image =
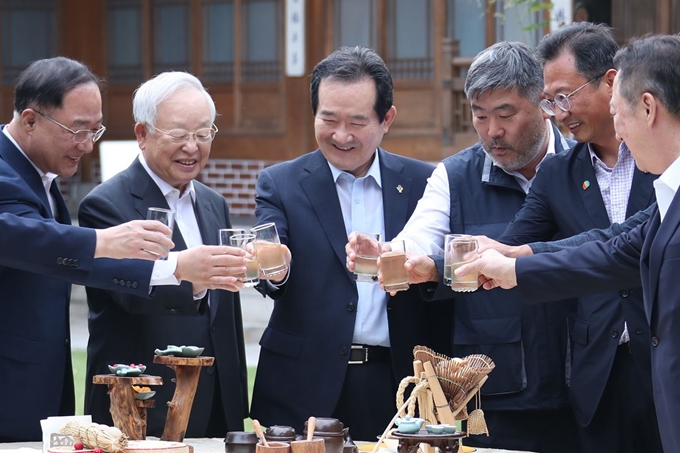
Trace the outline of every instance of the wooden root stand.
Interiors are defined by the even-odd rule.
[[[110,375],[97,375],[93,377],[93,384],[107,384],[111,402],[110,409],[114,425],[118,428],[132,440],[142,440],[146,439],[147,419],[147,408],[155,408],[155,401],[151,399],[142,401],[135,399],[135,392],[131,385],[163,385],[162,377],[156,376],[142,375],[133,377]],[[211,366],[214,362],[214,357],[190,357],[154,356],[154,363],[164,364],[174,370],[176,386],[172,400],[168,402],[168,411],[165,425],[161,440],[168,441],[182,442],[187,428],[190,414],[197,387],[202,366]]]

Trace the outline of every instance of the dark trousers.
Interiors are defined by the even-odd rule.
[[[643,379],[649,380],[652,376],[642,376],[626,343],[625,344],[618,347],[610,375],[599,405],[590,424],[586,427],[581,427],[579,433],[584,453],[606,452],[627,453],[651,453],[664,452],[661,443],[653,398],[644,389],[641,383]]]
[[[376,437],[381,435],[396,412],[396,396],[397,384],[394,378],[391,361],[369,362],[361,364],[348,366],[340,398],[332,417],[339,419],[345,427],[349,427],[349,433],[353,440],[368,441],[376,442]]]
[[[538,453],[580,453],[577,425],[571,408],[556,410],[491,411],[484,410],[484,405],[482,405],[490,436],[476,435],[464,439],[462,444],[477,447],[530,451]],[[602,450],[603,453],[615,450]]]

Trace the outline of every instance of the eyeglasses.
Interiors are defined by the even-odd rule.
[[[604,76],[603,74],[588,81],[567,95],[561,93],[557,93],[554,98],[554,100],[544,99],[540,101],[540,106],[545,113],[551,116],[555,116],[556,114],[555,105],[565,112],[569,112],[572,108],[572,104],[570,98],[580,90],[588,85]]]
[[[197,142],[204,143],[209,143],[213,141],[218,130],[218,129],[214,124],[209,128],[202,128],[192,132],[182,129],[174,129],[169,131],[165,131],[153,126],[152,129],[170,137],[173,142],[177,144],[182,144],[188,142],[191,136],[193,136]]]
[[[94,131],[90,130],[81,130],[75,131],[64,125],[47,115],[37,110],[32,109],[37,113],[43,117],[64,129],[73,134],[73,141],[76,143],[82,143],[86,142],[91,139],[95,142],[99,140],[102,136],[106,129],[103,125],[98,129]]]

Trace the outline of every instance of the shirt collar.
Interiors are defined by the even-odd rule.
[[[661,220],[663,220],[680,186],[680,156],[659,176],[660,177],[653,182],[655,189]]]
[[[379,154],[376,149],[373,161],[366,174],[362,178],[373,177],[380,188],[381,186],[381,177],[379,159]],[[356,179],[362,179],[355,177],[349,173],[345,171],[339,169],[333,165],[328,161],[328,164],[332,174],[334,182],[337,184],[339,178],[343,175],[344,178],[349,178],[350,182]]]
[[[193,184],[193,180],[189,182],[183,194],[180,195],[179,190],[175,188],[162,179],[151,170],[142,153],[140,153],[139,156],[140,162],[147,172],[157,185],[166,199],[174,194],[178,199],[183,198],[188,195],[191,197],[192,201],[195,201],[195,189]]]
[[[45,173],[40,170],[35,164],[27,155],[12,136],[9,131],[8,125],[5,125],[2,130],[4,134],[15,146],[21,153],[30,163],[38,173],[40,176],[44,186],[49,190],[49,188],[52,182],[58,175],[54,173],[49,172]]]
[[[604,168],[610,169],[599,157],[595,152],[590,143],[588,143],[587,147],[593,166],[600,164]],[[622,141],[619,146],[618,155],[619,162],[621,159],[631,155],[629,149],[626,144]]]

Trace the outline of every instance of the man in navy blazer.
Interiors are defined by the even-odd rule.
[[[627,146],[616,137],[609,109],[612,86],[616,72],[612,61],[618,48],[609,28],[603,25],[579,22],[561,28],[543,37],[537,48],[537,58],[543,63],[546,99],[540,101],[544,111],[570,130],[579,142],[573,149],[546,162],[538,173],[522,209],[498,240],[511,245],[568,237],[595,228],[605,228],[614,222],[621,222],[654,202],[653,183],[657,176],[636,169],[634,160]],[[569,318],[570,399],[578,422],[582,451],[586,453],[610,449],[621,452],[638,450],[641,444],[650,451],[661,450],[652,392],[650,354],[647,340],[649,332],[642,305],[643,293],[637,284],[621,291],[578,298],[576,313]],[[627,396],[633,391],[638,395],[634,403]],[[629,424],[638,429],[619,429]]]
[[[345,267],[345,245],[350,231],[381,232],[384,239],[391,239],[399,232],[415,207],[433,167],[425,163],[388,153],[378,146],[395,118],[396,109],[392,104],[392,78],[382,59],[370,49],[357,47],[339,49],[317,65],[311,76],[312,109],[315,116],[315,133],[320,149],[291,161],[272,166],[261,172],[257,184],[257,223],[275,222],[282,242],[291,250],[292,259],[286,281],[277,286],[266,285],[266,291],[275,301],[273,312],[263,335],[250,415],[266,425],[276,424],[289,425],[300,431],[309,416],[336,417],[348,426],[353,439],[370,440],[381,434],[396,411],[395,400],[397,381],[412,374],[413,346],[427,343],[432,330],[440,332],[427,318],[428,310],[419,300],[416,288],[390,297],[374,283],[356,283]]]
[[[94,230],[72,226],[68,210],[55,181],[56,176],[72,176],[76,171],[80,158],[93,150],[93,144],[103,133],[100,92],[97,78],[82,64],[62,57],[34,62],[21,74],[15,92],[14,119],[0,130],[0,291],[0,397],[3,409],[0,413],[0,441],[41,440],[40,420],[50,416],[74,414],[74,394],[70,347],[69,310],[71,283],[85,284],[123,291],[148,297],[153,262],[138,260],[119,261],[105,258],[133,258],[156,259],[148,251],[164,254],[163,248],[173,243],[162,235],[170,233],[167,228],[155,222],[135,222],[104,230]]]
[[[605,243],[596,241],[569,250],[514,259],[504,257],[492,250],[485,252],[480,260],[456,271],[460,275],[476,270],[480,272],[480,284],[487,289],[497,287],[510,288],[518,285],[527,303],[545,302],[565,295],[574,296],[627,288],[641,281],[644,295],[644,309],[649,328],[647,338],[651,352],[652,376],[657,418],[664,452],[680,451],[680,435],[677,427],[680,422],[680,391],[677,384],[679,380],[680,332],[677,327],[680,298],[677,288],[677,277],[680,270],[680,202],[676,193],[680,183],[680,89],[677,84],[680,73],[680,36],[652,36],[634,41],[617,53],[614,62],[617,70],[610,107],[617,135],[628,144],[640,170],[661,175],[654,185],[658,204],[649,220],[629,232],[619,235]]]
[[[243,431],[243,420],[247,415],[247,386],[245,352],[239,295],[237,291],[243,286],[235,278],[229,291],[211,290],[185,281],[176,286],[160,286],[151,301],[129,294],[87,286],[89,336],[86,380],[85,411],[98,423],[111,424],[110,401],[106,386],[92,384],[93,375],[108,373],[107,365],[115,363],[142,363],[148,366],[146,373],[163,377],[164,385],[155,388],[156,407],[147,411],[147,435],[160,437],[164,429],[168,405],[175,390],[172,380],[176,374],[168,366],[152,363],[154,349],[164,349],[169,345],[193,345],[205,348],[202,355],[215,357],[215,365],[202,368],[185,437],[222,437],[229,431]],[[82,226],[102,228],[146,217],[148,207],[170,208],[177,213],[173,235],[174,250],[191,252],[201,245],[219,245],[219,229],[231,227],[227,203],[221,195],[195,180],[207,161],[216,131],[214,121],[216,113],[213,100],[195,76],[182,72],[165,72],[142,84],[135,94],[133,102],[136,136],[142,153],[128,168],[97,187],[84,198],[79,208],[79,221]],[[245,262],[237,248],[228,247],[232,260],[233,275],[238,276]]]

